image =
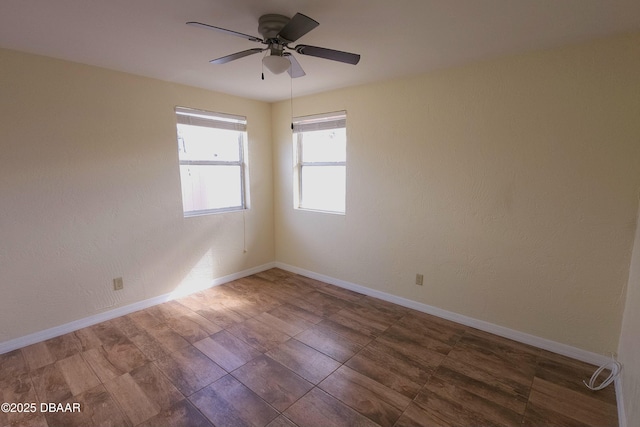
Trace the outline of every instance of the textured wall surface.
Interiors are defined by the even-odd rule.
[[[213,279],[274,261],[271,126],[271,105],[112,71],[0,49],[0,283],[0,342],[89,316],[110,309],[185,288],[210,284]],[[251,210],[183,219],[177,152],[174,107],[178,105],[241,115],[248,117]],[[125,290],[113,292],[112,278],[122,276]]]
[[[637,317],[637,274],[629,277],[640,177],[640,35],[629,35],[562,49],[505,58],[401,80],[358,87],[294,100],[295,116],[346,109],[348,113],[347,216],[293,210],[289,103],[267,104],[62,61],[0,49],[0,236],[0,342],[159,295],[208,284],[210,280],[275,260],[587,350],[603,353],[616,350],[622,321],[625,283],[630,287],[620,354],[637,361]],[[248,116],[252,208],[246,212],[183,219],[181,208],[173,107],[179,105]],[[125,291],[112,292],[112,278],[123,276]],[[425,286],[414,286],[415,273],[425,274]]]
[[[273,113],[276,213],[276,259],[291,265],[593,352],[605,353],[617,350],[624,298],[620,298],[627,281],[636,220],[640,174],[640,35],[632,34],[560,49],[509,57],[405,79],[347,89],[293,100],[293,115],[299,116],[346,109],[347,113],[347,216],[331,215],[292,209],[292,150],[289,102],[275,104]],[[415,273],[424,273],[424,286],[414,286]]]
[[[623,364],[622,379],[624,403],[627,425],[631,427],[640,425],[640,408],[638,404],[640,400],[640,221],[637,226],[626,299],[619,350],[619,361]]]

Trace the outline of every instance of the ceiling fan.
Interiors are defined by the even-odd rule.
[[[187,22],[188,25],[213,30],[235,36],[241,37],[253,42],[259,42],[267,47],[249,49],[211,60],[210,63],[217,64],[222,64],[251,55],[269,50],[269,55],[263,58],[263,65],[276,75],[287,71],[292,78],[302,77],[306,74],[296,59],[288,50],[292,50],[299,54],[332,60],[355,65],[360,61],[360,55],[352,53],[314,46],[299,44],[295,46],[288,46],[318,26],[318,22],[300,13],[296,13],[292,18],[277,14],[266,14],[259,18],[258,32],[262,35],[262,38],[194,21]]]

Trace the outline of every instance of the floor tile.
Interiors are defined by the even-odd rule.
[[[161,345],[165,352],[170,353],[184,348],[189,346],[190,343],[164,323],[157,323],[159,324],[150,325],[145,331]]]
[[[118,404],[134,426],[158,414],[161,410],[160,406],[150,399],[144,392],[131,376],[128,373],[103,384],[113,398],[118,402]]]
[[[323,317],[315,314],[311,312],[292,304],[285,303],[270,311],[273,315],[275,311],[279,317],[284,318],[286,315],[293,319],[297,318],[301,318],[303,320],[312,324],[316,324],[323,320]],[[303,324],[300,326],[304,326],[307,324]]]
[[[334,296],[314,290],[314,291],[307,293],[303,299],[295,299],[290,301],[290,303],[321,317],[327,317],[339,311],[349,305],[343,300]]]
[[[284,412],[284,415],[300,427],[315,427],[319,426],[328,427],[342,427],[346,426],[371,427],[380,426],[367,418],[318,388],[315,388]]]
[[[289,339],[290,336],[280,331],[274,329],[256,319],[249,319],[240,324],[236,324],[228,328],[227,331],[259,350],[259,351],[264,352],[276,347],[281,343]]]
[[[146,310],[141,310],[125,316],[134,322],[141,329],[145,330],[153,328],[162,323],[161,321],[154,316],[150,311]]]
[[[529,387],[523,385],[516,381],[502,381],[473,366],[465,364],[454,359],[446,358],[439,367],[434,375],[441,380],[447,383],[475,394],[513,411],[519,414],[524,414],[529,395]]]
[[[111,339],[109,345],[104,345],[102,354],[111,364],[122,372],[128,372],[138,367],[143,365],[149,361],[145,356],[131,340],[125,336],[117,338],[117,341]]]
[[[258,292],[254,293],[248,293],[244,296],[244,300],[253,303],[249,305],[245,303],[242,308],[243,310],[246,306],[255,307],[255,312],[253,309],[247,312],[253,316],[258,315],[263,312],[271,310],[276,307],[282,304],[283,301],[280,300],[271,296],[266,293]]]
[[[519,425],[523,419],[522,415],[501,406],[482,397],[443,381],[439,378],[434,376],[428,382],[414,400],[414,402],[436,417],[454,425],[493,426],[502,426],[507,427]]]
[[[222,331],[195,343],[194,346],[220,366],[229,372],[238,368],[262,353],[255,348],[226,331]]]
[[[432,352],[438,352],[445,356],[452,350],[453,346],[432,337],[425,331],[418,328],[409,328],[396,324],[390,327],[379,337],[378,341],[383,341],[388,345],[398,349],[405,354],[414,356],[419,359],[424,348]]]
[[[394,390],[411,399],[417,394],[430,375],[430,371],[425,370],[414,362],[396,358],[389,354],[368,346],[348,361],[345,365],[354,370]]]
[[[163,323],[168,323],[172,319],[178,318],[184,316],[188,314],[192,311],[182,305],[176,301],[168,301],[168,302],[151,307],[146,309],[147,312]]]
[[[33,383],[30,376],[26,371],[20,374],[15,373],[9,378],[0,383],[0,403],[40,403]],[[19,412],[6,412],[0,411],[0,426],[19,425],[37,421],[31,419],[37,416],[37,413]],[[49,365],[40,369],[44,370],[55,365]],[[70,392],[66,395],[70,397]]]
[[[338,312],[328,317],[328,321],[330,321],[355,331],[362,335],[367,337],[369,341],[374,339],[387,329],[388,327],[374,320],[363,317],[356,312],[350,309],[343,309]]]
[[[101,347],[102,343],[91,327],[87,327],[76,331],[74,333],[80,343],[82,352],[88,350],[92,348]]]
[[[214,328],[204,328],[197,323],[185,316],[169,319],[166,326],[168,326],[186,340],[191,343],[205,338],[212,333],[222,330],[220,327]],[[212,332],[208,332],[208,330],[212,330]]]
[[[305,394],[314,386],[284,366],[264,354],[250,361],[246,364],[231,373],[233,376],[278,410],[283,411]]]
[[[328,356],[304,344],[296,339],[293,338],[266,353],[270,357],[291,370],[303,378],[314,384],[317,384],[338,368],[340,363]]]
[[[207,309],[209,306],[207,299],[202,292],[196,292],[196,293],[177,299],[176,302],[195,312],[199,311],[197,310]]]
[[[156,310],[149,309],[153,316],[165,324],[189,342],[193,343],[223,329],[213,322],[193,312],[173,300],[172,302],[153,307]]]
[[[47,421],[43,413],[37,413],[29,414],[25,414],[17,421],[10,426],[31,427],[48,427]],[[0,423],[2,423],[2,416],[0,416]]]
[[[50,339],[45,342],[51,355],[57,360],[60,360],[76,354],[81,351],[81,343],[74,333],[71,333]]]
[[[501,344],[498,340],[492,341],[474,334],[467,332],[450,352],[448,357],[475,367],[491,375],[500,381],[508,383],[514,381],[529,387],[536,370],[536,356],[522,347]]]
[[[363,323],[377,335],[383,332],[390,326],[397,322],[400,316],[394,314],[390,314],[385,311],[380,310],[368,304],[363,304],[359,302],[347,308],[343,309],[334,316],[340,315],[339,316],[354,320]]]
[[[324,283],[316,287],[319,291],[338,298],[345,301],[354,302],[360,301],[366,295],[356,292],[347,289]]]
[[[446,355],[428,348],[419,344],[391,338],[387,335],[379,337],[368,345],[367,350],[375,351],[375,354],[384,355],[390,357],[392,369],[397,369],[398,372],[402,372],[421,381],[426,380],[431,373],[445,360]]]
[[[268,326],[286,334],[289,336],[294,336],[313,326],[313,324],[295,316],[289,315],[280,311],[277,308],[269,312],[262,313],[254,319]]]
[[[581,422],[569,417],[568,414],[562,414],[549,409],[545,407],[538,406],[530,402],[529,401],[522,424],[523,427],[538,427],[542,426],[547,427],[585,427],[585,424]],[[618,423],[616,422],[600,427],[618,427]]]
[[[80,412],[47,412],[45,415],[47,422],[50,427],[59,426],[71,427],[102,426],[132,426],[131,422],[124,414],[112,396],[102,384],[79,395],[59,403],[80,403]]]
[[[310,292],[320,286],[323,283],[316,280],[299,275],[293,275],[277,282],[280,284],[281,283],[285,285],[289,289],[296,289],[300,293],[306,293]]]
[[[195,392],[217,380],[226,374],[224,370],[193,346],[188,346],[154,362],[160,369],[185,396],[189,396]]]
[[[50,364],[54,363],[56,360],[50,352],[45,342],[40,342],[35,344],[22,348],[22,352],[25,359],[28,365],[30,370],[35,370],[43,367]]]
[[[286,303],[288,301],[296,299],[303,299],[307,293],[311,291],[310,287],[290,282],[287,280],[283,280],[276,283],[271,283],[267,290],[268,294],[282,303]]]
[[[137,427],[157,427],[161,426],[182,427],[214,427],[212,423],[205,418],[199,410],[194,407],[192,403],[185,399],[176,403],[143,423],[138,425]]]
[[[19,349],[0,355],[0,389],[2,388],[4,381],[11,382],[23,374],[28,373],[29,368],[21,350]]]
[[[259,314],[263,311],[258,305],[253,302],[246,299],[242,293],[238,292],[231,288],[230,288],[223,285],[208,289],[202,292],[209,298],[211,298],[220,303],[225,307],[231,310],[235,313],[247,319],[255,316]]]
[[[190,401],[216,426],[261,427],[266,425],[278,416],[278,412],[248,388],[230,375],[228,375],[201,390],[190,397]]]
[[[71,398],[73,394],[60,368],[58,364],[51,364],[30,372],[30,376],[35,390],[41,402],[60,402]]]
[[[417,332],[421,335],[441,342],[451,347],[457,343],[468,328],[443,319],[439,319],[434,316],[423,313],[409,312],[399,320],[395,326],[406,331]]]
[[[376,337],[372,336],[366,335],[357,330],[351,328],[338,323],[331,320],[325,319],[313,327],[316,329],[322,329],[335,334],[343,336],[346,340],[352,343],[356,344],[360,346],[365,346],[372,341]]]
[[[536,377],[533,382],[530,398],[530,404],[535,407],[542,408],[558,414],[562,414],[587,426],[601,426],[610,425],[615,420],[617,425],[617,410],[615,405],[603,402],[599,399],[552,383]]]
[[[317,325],[295,336],[295,338],[305,344],[317,350],[342,363],[346,361],[363,348],[361,346],[350,341],[345,337],[335,332],[321,326]]]
[[[114,346],[127,340],[126,336],[120,329],[115,326],[115,322],[110,321],[106,321],[89,327],[100,341],[100,342],[105,348]]]
[[[390,302],[369,296],[365,296],[365,297],[359,300],[356,305],[357,306],[371,307],[380,313],[385,313],[381,316],[386,320],[392,319],[397,320],[404,316],[408,313],[414,311],[409,309]]]
[[[79,353],[73,356],[60,360],[56,362],[61,372],[73,395],[78,395],[100,384],[100,381],[88,364],[85,361]]]
[[[144,392],[148,399],[164,410],[183,399],[183,395],[179,391],[171,382],[160,370],[154,363],[149,363],[130,372],[131,377],[142,391]]]
[[[246,317],[232,310],[225,307],[221,304],[211,304],[206,308],[197,310],[196,313],[214,323],[225,329],[237,323],[240,323],[248,319]]]
[[[266,427],[298,427],[294,423],[283,415],[281,415],[269,423]]]
[[[180,345],[175,346],[163,345],[156,338],[144,331],[140,332],[129,337],[129,338],[146,358],[149,360],[156,360],[166,356],[171,352],[171,348],[175,348],[175,350],[186,347],[186,344],[182,345],[182,340],[179,341]]]
[[[190,312],[184,316],[199,326],[201,330],[203,330],[207,335],[211,335],[220,331],[224,329],[214,322],[194,312]]]
[[[294,284],[301,287],[309,288],[313,290],[321,288],[327,284],[318,280],[301,275],[295,274],[291,276],[286,278],[285,277],[285,282]]]
[[[244,277],[224,284],[225,287],[230,288],[236,291],[246,297],[253,294],[257,294],[264,293],[265,290],[270,288],[273,283],[272,281],[264,279],[256,275],[251,275],[253,276]]]
[[[394,427],[453,427],[457,425],[439,419],[430,411],[425,410],[414,402],[411,402],[398,420],[394,425]]]
[[[137,325],[129,316],[120,316],[122,317],[115,318],[111,320],[112,324],[122,332],[125,336],[130,337],[144,332],[144,330]]]
[[[342,366],[319,384],[320,388],[370,419],[383,426],[389,426],[394,424],[411,401],[409,398],[379,383],[374,380],[347,367]]]
[[[588,381],[599,367],[545,351],[542,351],[537,363],[535,374],[536,377],[552,383],[595,398],[607,403],[615,405],[616,401],[615,388],[612,386],[606,388],[595,393],[587,388],[582,381]],[[609,375],[609,371],[605,370],[598,382],[599,383]]]
[[[0,402],[77,403],[83,408],[80,413],[0,413],[0,426],[157,426],[263,426],[276,427],[376,425],[393,426],[608,426],[617,426],[616,394],[612,386],[594,394],[582,384],[597,367],[479,330],[276,268],[221,285],[0,355]]]
[[[274,268],[255,274],[255,276],[266,280],[274,282],[294,276],[295,274],[279,268]]]

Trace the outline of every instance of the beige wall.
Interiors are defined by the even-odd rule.
[[[293,210],[289,103],[267,104],[87,66],[0,49],[0,154],[0,342],[177,290],[210,284],[211,280],[275,260],[590,351],[606,353],[617,349],[640,187],[640,35],[630,35],[557,50],[505,58],[411,78],[342,90],[294,100],[294,114],[303,115],[346,109],[348,113],[348,188],[346,217]],[[252,209],[246,212],[183,219],[181,210],[173,109],[175,104],[248,116]],[[628,345],[636,328],[637,282],[632,274],[620,356],[634,354]],[[111,279],[123,275],[126,290],[113,293]],[[415,273],[425,274],[425,286],[413,286]]]
[[[117,72],[0,49],[0,287],[0,342],[83,318],[107,310],[192,286],[209,285],[213,279],[274,261],[271,125],[271,105]],[[174,107],[178,105],[243,115],[248,117],[251,209],[245,213],[231,213],[183,219],[177,154]],[[112,292],[112,278],[124,277],[124,291]],[[245,239],[248,253],[243,253]]]
[[[617,350],[624,298],[620,297],[628,277],[640,182],[640,35],[633,34],[570,47],[494,60],[406,79],[346,89],[293,100],[294,116],[347,109],[347,215],[339,216],[294,210],[292,199],[292,151],[289,102],[277,103],[273,109],[276,215],[276,257],[277,261],[593,352],[605,353]],[[424,287],[414,285],[415,273],[424,273]]]
[[[638,404],[640,400],[640,221],[637,226],[628,285],[619,349],[619,361],[623,364],[622,377],[623,395],[627,426],[640,426],[640,408]]]

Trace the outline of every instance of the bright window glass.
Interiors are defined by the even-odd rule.
[[[346,112],[341,112],[298,118],[294,119],[294,147],[296,155],[296,171],[294,181],[294,189],[295,208],[344,214],[346,210]]]
[[[208,112],[176,107],[179,162],[182,192],[183,210],[185,216],[191,216],[245,209],[247,205],[245,188],[246,174],[246,145],[246,121],[244,117]]]

